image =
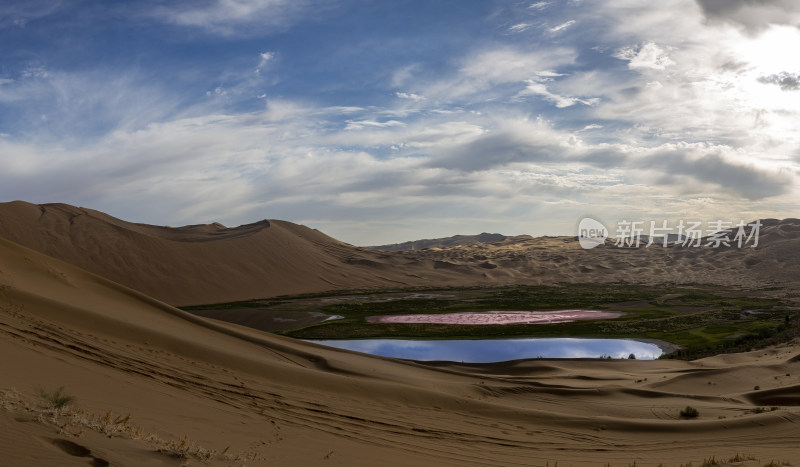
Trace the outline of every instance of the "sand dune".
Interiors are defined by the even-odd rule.
[[[153,440],[133,434],[106,436],[62,418],[36,420],[36,388],[66,387],[86,417],[111,411],[115,414],[130,414],[134,424],[160,440],[178,440],[187,435],[193,442],[217,451],[205,464],[230,465],[220,452],[242,452],[253,458],[246,465],[545,465],[577,465],[662,463],[669,465],[747,454],[757,459],[740,465],[761,465],[773,459],[800,460],[800,407],[795,404],[800,383],[800,347],[794,346],[696,361],[521,361],[482,365],[402,362],[326,348],[190,315],[136,291],[5,240],[0,240],[0,352],[9,358],[2,359],[3,407],[0,411],[0,455],[11,465],[86,465],[90,459],[69,454],[62,439],[82,447],[94,457],[118,465],[174,465],[177,461],[156,451]],[[681,420],[677,412],[688,404],[700,409],[698,420]],[[752,409],[768,402],[780,408],[756,415]]]
[[[377,287],[393,287],[528,284],[552,284],[562,282],[716,283],[749,286],[800,285],[800,219],[765,220],[758,248],[618,248],[610,244],[583,251],[574,237],[508,237],[502,241],[414,251],[383,252],[360,248],[341,242],[312,229],[284,221],[266,220],[230,229],[219,224],[197,225],[175,228],[129,223],[94,210],[61,204],[36,205],[22,202],[0,203],[0,236],[97,274],[173,305],[218,303],[288,294]]]
[[[405,257],[419,261],[447,261],[453,264],[492,265],[484,273],[500,282],[515,282],[544,284],[562,282],[608,282],[621,281],[647,283],[695,283],[732,284],[746,286],[761,286],[769,284],[800,285],[800,219],[766,219],[762,228],[758,248],[691,248],[676,246],[665,248],[658,246],[631,248],[618,248],[610,242],[590,250],[582,250],[574,237],[517,237],[494,243],[455,247],[447,249],[403,252]]]
[[[0,236],[80,267],[175,305],[215,303],[266,297],[274,295],[357,288],[425,285],[431,281],[446,283],[480,280],[480,275],[466,267],[444,273],[432,267],[406,266],[407,261],[401,256],[361,249],[338,241],[310,228],[282,221],[266,220],[234,228],[227,228],[219,224],[197,225],[175,228],[129,223],[94,210],[59,204],[37,205],[22,202],[0,203]]]

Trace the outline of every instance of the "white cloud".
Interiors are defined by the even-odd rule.
[[[286,101],[269,102],[265,112],[250,114],[214,114],[170,120],[135,130],[120,130],[75,149],[41,142],[15,143],[0,137],[0,161],[6,169],[0,176],[0,196],[40,202],[61,201],[90,206],[127,219],[165,224],[219,221],[231,226],[267,217],[305,222],[350,242],[366,244],[389,238],[383,227],[401,217],[409,222],[436,219],[443,226],[458,228],[462,219],[484,219],[479,225],[495,225],[503,211],[553,216],[556,227],[550,234],[569,232],[575,220],[563,221],[564,217],[585,215],[587,205],[611,217],[628,208],[622,200],[636,195],[637,208],[655,209],[669,199],[674,206],[693,196],[726,200],[726,209],[771,205],[759,201],[768,195],[773,207],[796,177],[780,170],[789,162],[757,166],[731,147],[699,144],[631,145],[586,142],[542,119],[529,119],[491,114],[433,114],[408,123],[362,119],[348,121],[356,131],[334,131],[319,122],[342,114],[342,108],[311,108]],[[534,222],[514,224],[518,233],[540,233]],[[391,156],[379,156],[373,151],[396,144]],[[347,108],[345,112],[370,114],[371,109]],[[336,219],[360,226],[360,230],[349,227]],[[548,212],[544,203],[562,211]],[[718,214],[719,205],[707,212]],[[422,233],[414,230],[409,238]]]
[[[275,60],[276,55],[275,52],[267,51],[259,53],[259,62],[255,70],[255,74],[259,75],[267,64]]]
[[[362,107],[352,106],[331,106],[333,107],[328,107],[324,109],[325,113],[347,114],[359,112],[366,110],[366,109]]]
[[[525,89],[519,92],[516,96],[518,98],[533,95],[538,95],[555,104],[559,108],[569,107],[576,104],[593,105],[599,100],[596,98],[585,99],[563,96],[550,92],[546,85],[536,80],[526,80],[527,85]]]
[[[269,52],[263,52],[259,54],[260,59],[259,66],[260,67],[262,67],[275,58],[275,52],[271,52],[267,51]]]
[[[517,33],[522,32],[528,29],[532,26],[530,23],[521,23],[510,26],[507,30],[512,33]]]
[[[348,120],[346,125],[345,130],[360,130],[369,127],[384,128],[405,126],[404,123],[396,120],[392,120],[381,122],[370,120],[352,121]]]
[[[502,85],[512,83],[522,84],[540,71],[556,69],[562,66],[573,63],[577,55],[576,51],[570,48],[560,47],[526,52],[510,47],[500,47],[470,54],[463,59],[457,73],[426,85],[424,94],[430,99],[454,102],[480,93],[484,99],[491,99]]]
[[[554,32],[553,33],[561,31],[566,29],[570,27],[576,23],[576,21],[574,20],[570,20],[552,28],[550,28],[550,32]]]
[[[417,102],[427,100],[424,96],[412,93],[400,92],[396,92],[395,94],[398,98],[412,100]]]
[[[193,2],[179,6],[174,4],[168,4],[155,10],[155,15],[164,20],[178,25],[195,27],[200,28],[212,33],[228,36],[252,33],[255,29],[262,33],[266,30],[283,31],[303,18],[308,12],[311,0],[215,0],[209,3],[198,5]],[[316,4],[316,10],[320,10],[322,5]]]
[[[536,74],[539,77],[543,80],[552,80],[552,78],[561,77],[561,76],[565,76],[565,74],[547,70],[544,71],[537,71]]]
[[[640,46],[632,47],[626,47],[618,50],[614,56],[619,59],[628,61],[628,67],[632,69],[647,68],[645,69],[663,70],[667,67],[676,64],[667,54],[667,51],[652,42],[647,42]]]

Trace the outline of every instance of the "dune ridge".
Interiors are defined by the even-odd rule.
[[[0,236],[67,262],[175,305],[214,303],[267,297],[280,294],[316,292],[338,289],[423,285],[429,281],[454,282],[463,280],[457,270],[445,274],[432,268],[424,270],[394,270],[393,266],[405,266],[403,258],[353,247],[307,227],[277,220],[266,220],[229,229],[219,224],[194,225],[177,228],[130,223],[94,210],[62,204],[35,205],[23,202],[0,203]],[[461,274],[471,275],[468,268],[462,268]]]

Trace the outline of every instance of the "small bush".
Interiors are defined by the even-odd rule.
[[[40,396],[45,399],[52,408],[59,410],[65,407],[71,403],[75,401],[75,397],[65,394],[65,388],[62,386],[52,392],[47,392],[43,390],[40,390]]]
[[[696,409],[690,406],[685,406],[687,407],[680,411],[680,416],[684,418],[697,418],[699,415],[699,411]]]

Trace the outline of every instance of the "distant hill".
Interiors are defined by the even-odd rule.
[[[457,235],[449,237],[433,239],[423,239],[395,244],[365,247],[371,249],[385,251],[396,251],[419,250],[429,248],[447,248],[457,246],[496,242],[505,240],[510,237],[497,233],[484,233],[476,235]]]

